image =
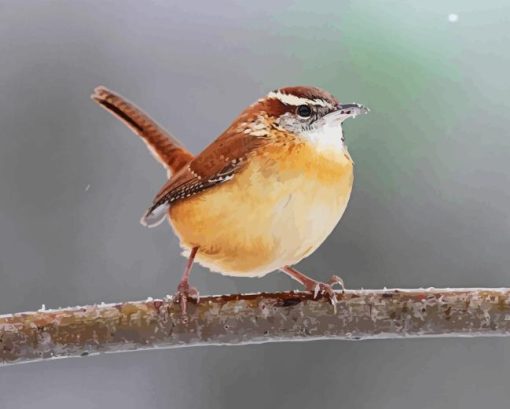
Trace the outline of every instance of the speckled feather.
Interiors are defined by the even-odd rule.
[[[331,111],[344,115],[337,100],[327,92],[311,87],[289,87],[273,91],[247,108],[225,131],[200,154],[187,162],[168,158],[182,165],[160,191],[142,221],[149,226],[155,226],[167,218],[178,237],[185,254],[198,247],[194,260],[213,271],[227,275],[262,276],[283,266],[295,264],[318,248],[339,221],[348,203],[353,181],[353,164],[342,138],[341,119],[331,122],[318,122]],[[302,104],[315,106],[317,128],[293,128],[298,107]],[[158,154],[158,142],[148,139],[147,142]],[[174,154],[179,155],[178,147],[173,146]],[[361,113],[362,107],[351,105]]]
[[[229,128],[163,186],[153,201],[153,205],[148,210],[141,222],[149,220],[150,216],[158,207],[172,204],[177,201],[188,198],[216,185],[229,181],[246,166],[246,159],[255,151],[265,145],[274,141],[273,121],[275,117],[295,111],[296,106],[291,104],[282,102],[277,96],[291,95],[296,99],[304,99],[312,101],[320,101],[332,107],[337,105],[338,101],[328,92],[314,87],[288,87],[281,90],[274,90],[268,97],[261,99],[242,112]],[[257,112],[271,112],[271,117],[258,115]]]

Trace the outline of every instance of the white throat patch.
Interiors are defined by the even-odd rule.
[[[327,125],[323,126],[317,127],[304,132],[301,134],[305,139],[311,143],[320,151],[340,151],[344,149],[343,135],[343,131],[341,125]]]

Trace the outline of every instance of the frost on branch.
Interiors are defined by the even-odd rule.
[[[438,336],[508,336],[510,332],[510,289],[424,289],[418,290],[351,290],[338,294],[339,303],[335,314],[333,307],[324,299],[313,300],[310,294],[306,292],[212,296],[202,298],[199,304],[188,305],[188,316],[182,316],[179,306],[168,300],[152,300],[87,306],[55,310],[45,310],[0,316],[0,362],[5,364],[32,361],[56,357],[70,357],[109,352],[116,352],[140,349],[177,347],[187,345],[246,344],[265,342],[323,339],[356,340],[364,339]]]

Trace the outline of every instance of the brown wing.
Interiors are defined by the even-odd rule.
[[[157,225],[163,221],[167,213],[168,207],[175,202],[197,194],[211,187],[231,180],[245,165],[249,155],[266,142],[267,138],[259,136],[253,136],[235,131],[235,127],[231,126],[227,131],[218,138],[201,153],[164,185],[153,201],[153,205],[149,208],[142,219],[142,224],[152,227]]]
[[[103,86],[98,86],[90,97],[96,102],[123,122],[136,134],[145,142],[154,156],[161,164],[167,168],[168,176],[177,172],[193,159],[193,155],[183,147],[180,142],[159,125],[138,107],[126,99]]]

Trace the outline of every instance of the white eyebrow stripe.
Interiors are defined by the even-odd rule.
[[[289,94],[285,94],[279,91],[272,91],[266,96],[269,98],[273,98],[277,99],[284,104],[289,105],[297,106],[302,105],[317,105],[328,108],[334,108],[331,104],[321,99],[309,99]]]

